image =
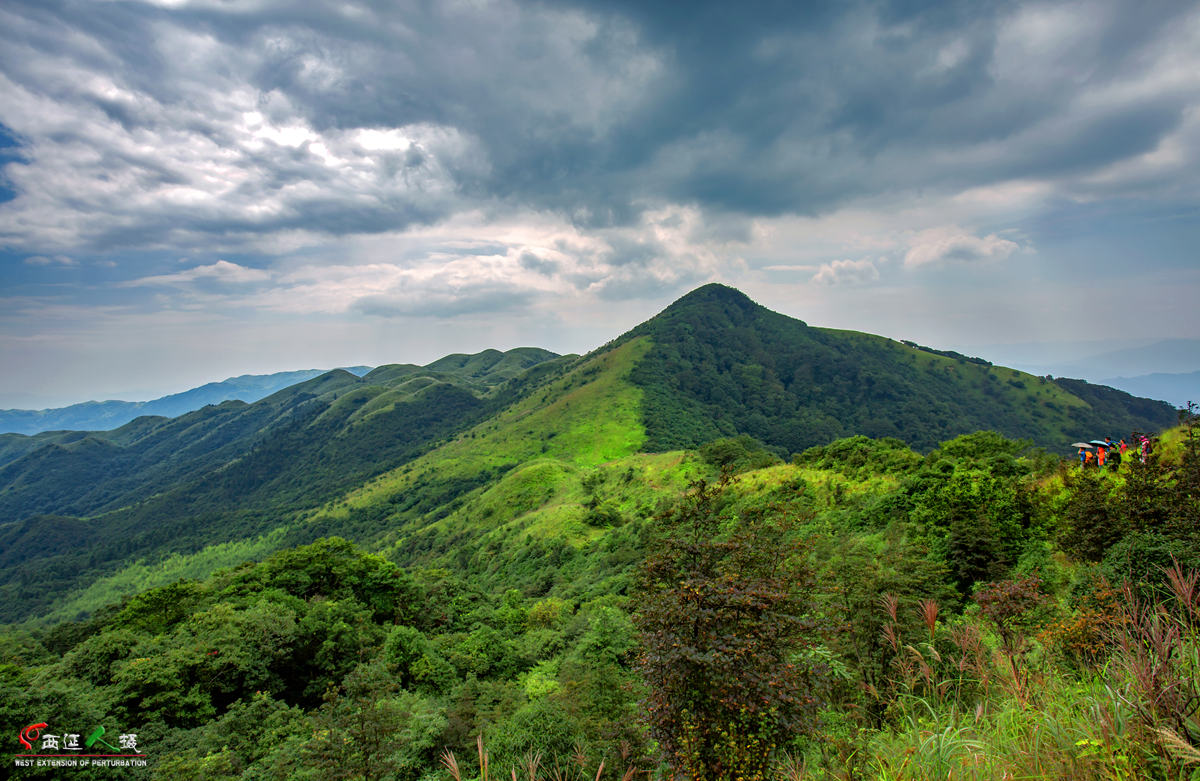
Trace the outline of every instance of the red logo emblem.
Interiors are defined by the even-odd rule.
[[[22,729],[19,735],[19,740],[27,749],[32,750],[34,745],[29,741],[36,741],[38,738],[42,729],[48,726],[47,723],[38,723],[29,725]]]

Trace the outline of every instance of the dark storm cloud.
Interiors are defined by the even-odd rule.
[[[1070,179],[1153,150],[1197,103],[1197,89],[1154,80],[1155,59],[1189,10],[1185,4],[1024,5],[1011,3],[640,3],[194,3],[171,9],[147,4],[27,1],[7,4],[7,43],[0,52],[9,103],[0,116],[22,141],[27,162],[8,165],[7,179],[17,196],[0,222],[0,242],[42,253],[75,245],[112,252],[128,246],[199,246],[212,239],[229,246],[296,230],[341,235],[403,230],[472,208],[552,210],[588,229],[634,224],[645,207],[669,202],[699,205],[715,215],[816,214],[864,196],[920,190],[951,191],[1023,178]],[[403,131],[382,147],[357,135],[363,129]]]
[[[1082,36],[1069,27],[1083,19],[1046,20],[1063,28],[1051,31],[1056,49],[1040,51],[1009,18],[973,3],[938,13],[851,4],[843,15],[811,22],[804,7],[766,26],[728,12],[702,14],[672,39],[674,16],[652,26],[672,52],[677,82],[669,98],[653,104],[663,116],[641,123],[665,131],[644,145],[655,150],[657,161],[650,164],[672,197],[755,214],[820,212],[856,195],[919,187],[963,188],[1027,176],[1051,179],[1146,152],[1178,124],[1185,108],[1196,103],[1196,92],[1164,91],[1102,99],[1109,80],[1128,77],[1130,63],[1153,54],[1159,36],[1182,6],[1148,8],[1150,17],[1130,26],[1126,9],[1096,7]],[[1021,71],[1021,56],[1029,56],[1030,71]]]
[[[643,268],[649,265],[655,260],[661,258],[665,253],[663,246],[655,241],[638,238],[612,237],[608,242],[612,250],[605,255],[606,265],[616,269],[628,267]]]

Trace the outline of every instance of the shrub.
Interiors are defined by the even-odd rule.
[[[719,512],[726,480],[714,487],[701,482],[660,521],[660,538],[643,569],[636,622],[643,646],[640,666],[650,692],[647,707],[650,729],[674,769],[697,781],[769,778],[772,756],[787,734],[804,731],[802,716],[812,703],[802,668],[793,661],[793,653],[806,645],[809,575],[785,524],[770,524],[758,516],[726,521]]]

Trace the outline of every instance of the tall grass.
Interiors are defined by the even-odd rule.
[[[856,728],[842,741],[818,735],[818,742],[840,746],[779,756],[773,775],[782,781],[884,781],[1061,779],[1065,781],[1200,781],[1200,572],[1186,572],[1177,564],[1164,572],[1165,596],[1153,602],[1140,597],[1129,587],[1123,588],[1105,638],[1106,655],[1090,664],[1070,665],[1063,658],[1029,651],[1036,641],[1011,629],[1004,638],[980,615],[943,624],[937,604],[927,600],[915,606],[920,618],[916,637],[902,637],[898,599],[885,597],[880,606],[889,619],[881,631],[893,655],[887,725],[879,729]],[[514,767],[495,768],[481,737],[478,741],[477,774],[468,774],[449,750],[442,755],[442,767],[452,781],[601,781],[605,779],[673,779],[667,767],[612,769],[590,764],[581,751],[557,759],[531,753]]]
[[[602,759],[596,767],[594,775],[590,772],[589,761],[582,749],[577,747],[571,756],[553,760],[553,764],[544,764],[540,753],[529,753],[515,766],[510,766],[506,776],[501,769],[494,776],[491,757],[480,734],[476,739],[479,775],[474,777],[479,781],[546,781],[600,781],[604,777],[605,763]],[[441,755],[440,762],[453,781],[464,781],[473,778],[466,775],[452,751],[447,750]],[[627,767],[621,776],[608,776],[630,781],[640,773],[634,767]]]
[[[1063,779],[1070,781],[1121,781],[1137,779],[1200,781],[1200,573],[1186,572],[1177,564],[1163,573],[1168,597],[1155,601],[1143,600],[1129,587],[1123,588],[1105,639],[1106,656],[1091,665],[1073,666],[1044,653],[1029,653],[1032,640],[1009,627],[994,635],[978,617],[945,628],[938,623],[936,605],[920,603],[923,637],[902,638],[896,598],[885,597],[881,607],[890,620],[883,628],[884,641],[894,654],[889,679],[892,695],[887,726],[877,730],[862,729],[843,751],[780,759],[777,778],[798,781],[837,779]]]

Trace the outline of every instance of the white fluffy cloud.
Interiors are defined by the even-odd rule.
[[[283,315],[367,315],[375,317],[455,317],[489,311],[500,313],[522,306],[537,296],[561,297],[590,296],[603,300],[651,298],[668,294],[680,286],[707,281],[738,260],[720,250],[736,246],[712,238],[697,209],[673,207],[645,212],[636,224],[588,231],[554,214],[522,214],[503,222],[480,214],[462,215],[442,225],[357,238],[338,244],[335,254],[319,252],[277,261],[264,267],[251,267],[223,259],[167,273],[142,276],[119,284],[124,288],[155,288],[157,306],[164,309],[205,307],[277,313]]]
[[[196,266],[176,273],[143,277],[123,283],[126,287],[157,286],[186,286],[199,281],[211,281],[229,284],[241,284],[268,281],[272,275],[264,270],[245,267],[225,260],[219,260],[213,264]]]
[[[904,264],[908,269],[948,263],[970,263],[1008,258],[1022,248],[1014,241],[992,234],[981,236],[974,235],[957,227],[939,227],[921,231],[911,239],[910,246],[904,257]]]
[[[858,284],[879,280],[879,271],[874,262],[868,259],[863,260],[836,260],[821,266],[813,277],[812,281],[817,284],[829,285]]]

